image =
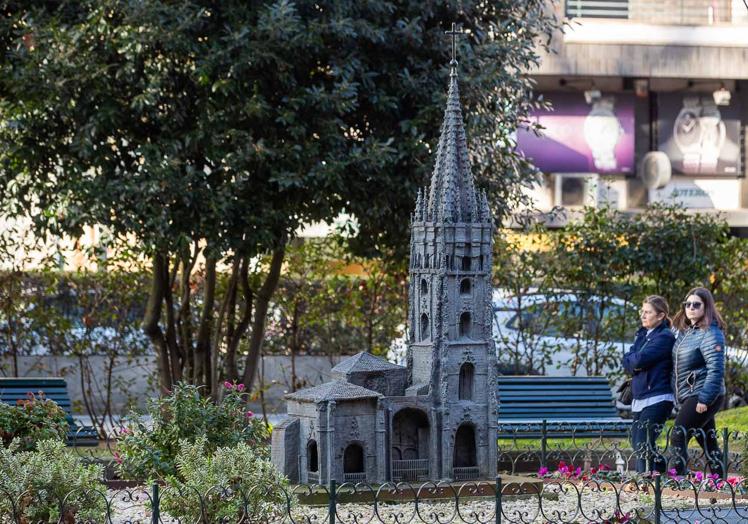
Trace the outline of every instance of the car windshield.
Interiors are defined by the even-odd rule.
[[[630,307],[628,319],[626,315],[627,309],[621,304],[598,300],[584,301],[561,300],[557,301],[538,302],[524,307],[507,322],[506,327],[513,330],[521,330],[539,336],[566,338],[574,338],[578,337],[614,341],[631,341],[638,326],[634,310]]]

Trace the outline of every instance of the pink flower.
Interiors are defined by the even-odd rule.
[[[115,461],[119,464],[122,464],[123,462],[122,458],[121,457],[118,452],[115,451],[113,456],[114,456]]]
[[[574,474],[576,477],[580,477],[582,475],[582,471],[581,467],[577,467]]]
[[[697,472],[694,472],[694,478],[696,482],[702,482],[704,478],[703,472],[699,471],[695,471]]]
[[[236,385],[236,387],[237,391],[241,392],[244,391],[245,387],[245,385],[241,383],[240,383]]]
[[[129,435],[133,434],[133,432],[130,428],[126,427],[125,427],[121,429],[121,435]]]
[[[601,472],[605,471],[609,471],[611,469],[605,464],[599,464],[598,471]]]
[[[245,415],[248,418],[252,418],[254,415],[254,413],[250,410],[246,412]]]
[[[731,485],[733,487],[735,487],[743,481],[743,477],[728,477],[727,479],[727,483]]]
[[[223,384],[226,389],[230,389],[230,390],[234,388],[233,384],[231,382],[227,381],[225,381],[224,384]]]
[[[538,471],[538,476],[543,477],[547,476],[549,473],[549,469],[546,467],[540,467]]]
[[[675,478],[677,475],[677,470],[674,468],[672,468],[668,470],[668,476],[672,478]]]

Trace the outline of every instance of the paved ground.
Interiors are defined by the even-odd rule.
[[[672,511],[664,511],[662,514],[661,524],[676,523],[680,524],[685,522],[705,524],[717,523],[722,524],[745,524],[748,520],[748,507],[740,507],[737,512],[735,509],[723,510],[716,510],[712,511],[706,508],[702,509],[701,515],[695,512],[682,511],[679,513]]]

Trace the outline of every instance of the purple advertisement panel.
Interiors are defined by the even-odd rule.
[[[673,172],[688,175],[739,175],[741,171],[740,130],[741,124],[739,103],[734,99],[727,105],[716,105],[712,94],[684,93],[658,94],[658,124],[659,150],[665,152],[671,161]]]
[[[634,96],[626,94],[605,94],[587,103],[583,92],[575,93],[550,93],[544,95],[553,105],[552,111],[536,111],[530,117],[545,128],[540,137],[526,130],[519,130],[517,134],[518,149],[544,172],[569,173],[630,173],[634,171]]]

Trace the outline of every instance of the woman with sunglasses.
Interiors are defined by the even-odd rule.
[[[672,449],[677,455],[674,466],[679,475],[685,474],[688,459],[687,447],[691,437],[695,436],[704,451],[711,470],[722,477],[721,453],[717,442],[714,418],[722,405],[726,390],[724,378],[725,366],[725,340],[723,332],[725,324],[715,305],[713,297],[709,290],[699,287],[688,293],[681,309],[676,315],[673,322],[678,333],[673,350],[674,373],[673,380],[677,402],[680,408],[673,427],[670,442]]]
[[[671,385],[672,359],[672,350],[675,338],[670,326],[668,302],[661,296],[653,295],[645,298],[640,313],[641,327],[636,333],[634,343],[623,359],[624,370],[633,377],[631,385],[633,395],[632,410],[634,422],[631,435],[632,447],[636,454],[636,469],[638,473],[643,473],[651,468],[664,474],[666,465],[660,456],[647,464],[646,458],[652,457],[648,444],[656,440],[674,405],[674,397]]]

